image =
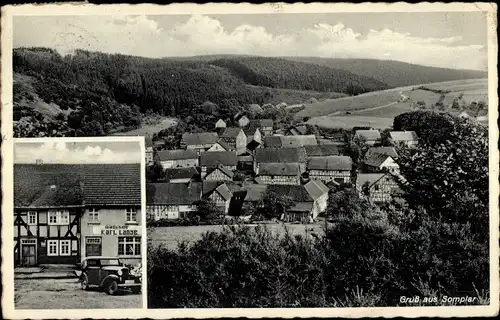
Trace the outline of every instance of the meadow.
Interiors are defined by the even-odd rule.
[[[212,231],[222,231],[224,226],[220,225],[203,225],[201,226],[190,226],[168,227],[156,227],[148,228],[148,243],[155,245],[163,245],[170,249],[176,249],[178,242],[183,241],[193,242],[199,240],[204,233]],[[266,224],[266,227],[273,232],[277,233],[284,234],[286,229],[292,234],[306,234],[312,230],[314,233],[319,234],[323,233],[324,223],[308,224],[292,224],[274,223],[272,224]],[[254,225],[247,225],[251,227],[258,224]]]
[[[142,121],[141,127],[130,131],[120,132],[116,132],[111,135],[118,136],[147,136],[147,135],[151,136],[157,133],[162,130],[170,127],[176,125],[177,120],[172,118],[164,118],[158,119],[154,118],[147,118]]]

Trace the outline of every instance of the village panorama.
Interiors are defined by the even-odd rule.
[[[141,25],[157,30],[137,35],[133,43],[110,49],[101,42],[64,51],[60,44],[48,46],[25,33],[13,50],[14,90],[14,137],[39,137],[138,136],[144,139],[145,208],[135,211],[146,223],[143,235],[147,240],[147,308],[352,307],[490,305],[488,131],[488,73],[483,63],[486,58],[485,16],[471,11],[469,20],[456,13],[411,16],[401,13],[297,14],[293,26],[285,14],[273,14],[273,20],[282,21],[283,30],[274,28],[266,15],[206,15],[128,17],[105,25],[118,26],[112,39],[96,27],[91,30],[110,43],[122,31],[128,40]],[[99,234],[116,248],[116,239],[134,237],[118,227]],[[253,36],[240,40],[252,26],[271,34],[260,47]],[[99,21],[75,16],[69,20],[58,20],[57,25],[99,25]],[[17,18],[17,29],[30,27],[35,18]],[[71,261],[90,257],[82,244]],[[414,51],[408,56],[392,45],[397,41]],[[39,257],[39,263],[70,260]],[[47,23],[54,23],[50,17],[37,17]],[[148,44],[165,41],[163,47]],[[102,252],[119,253],[102,247]],[[441,23],[451,24],[442,31]],[[417,30],[414,25],[428,26]]]

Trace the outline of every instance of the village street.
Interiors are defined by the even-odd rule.
[[[86,291],[81,289],[77,278],[69,278],[64,279],[16,279],[14,284],[15,292],[15,309],[91,309],[142,308],[142,295],[126,293],[114,296],[111,296],[97,289],[93,289]]]

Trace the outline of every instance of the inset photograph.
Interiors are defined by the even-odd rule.
[[[16,309],[51,309],[142,308],[142,256],[141,247],[143,231],[141,200],[141,163],[144,152],[143,138],[46,138],[42,139],[16,139],[14,143],[14,284]]]

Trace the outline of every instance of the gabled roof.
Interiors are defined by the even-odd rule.
[[[198,155],[196,151],[190,149],[186,150],[182,149],[178,149],[176,150],[161,150],[156,152],[156,156],[159,161],[181,160],[196,159],[198,159]]]
[[[281,147],[301,147],[309,145],[318,145],[315,135],[298,135],[296,136],[281,136],[279,137],[281,141]]]
[[[217,191],[225,200],[229,200],[232,196],[232,193],[224,182],[218,181],[204,181],[203,184],[203,197],[210,196],[213,192]]]
[[[236,166],[238,161],[236,151],[215,151],[213,152],[204,152],[200,154],[200,166],[217,166],[221,165],[230,166]]]
[[[164,170],[165,172],[166,177],[168,180],[183,179],[191,179],[197,176],[200,173],[193,167],[188,167],[186,168],[168,168]]]
[[[259,167],[259,175],[284,176],[300,176],[300,168],[298,163],[262,163]]]
[[[286,211],[293,212],[310,212],[313,208],[313,203],[311,202],[299,202],[297,203],[296,203],[291,207]]]
[[[306,152],[308,157],[319,156],[325,156],[340,155],[341,153],[341,146],[333,144],[329,145],[312,145],[304,146],[304,148]]]
[[[298,131],[299,134],[304,135],[307,133],[307,127],[304,125],[297,125],[299,126],[294,126],[290,127],[287,131],[291,132],[294,128],[297,132]]]
[[[202,187],[201,183],[196,183],[194,182],[189,184],[171,183],[147,183],[146,188],[147,205],[191,205],[200,200],[201,196]]]
[[[96,205],[102,206],[123,205],[137,206],[141,204],[141,175],[140,164],[45,164],[41,165],[27,164],[15,164],[14,169],[14,207],[34,207],[32,208]]]
[[[251,151],[255,150],[256,149],[262,144],[255,140],[250,141],[247,145],[247,149]]]
[[[238,121],[244,117],[248,119],[248,118],[244,112],[239,112],[234,116],[234,120],[237,121]]]
[[[263,111],[263,109],[257,104],[250,104],[248,107],[249,110],[255,113],[262,113]]]
[[[380,140],[381,138],[380,132],[377,130],[358,130],[354,133],[357,137],[361,137],[367,140],[368,141],[373,141]]]
[[[267,188],[267,185],[261,184],[251,184],[253,185],[248,185],[247,192],[244,201],[248,201],[253,202],[258,201],[262,199]]]
[[[214,142],[214,146],[216,144],[218,144],[227,151],[230,151],[231,149],[231,147],[224,141],[220,139],[215,143]]]
[[[277,163],[281,162],[290,163],[306,163],[306,153],[304,148],[257,148],[255,158],[257,163]]]
[[[390,156],[386,154],[376,153],[371,153],[364,161],[365,164],[374,167],[378,167],[384,163],[388,158],[392,158]]]
[[[413,131],[392,131],[391,133],[390,131],[390,136],[393,141],[415,141],[418,139],[416,133]]]
[[[303,185],[269,185],[265,193],[273,192],[278,194],[290,196],[294,202],[310,202],[315,201]]]
[[[282,145],[281,140],[281,136],[266,136],[264,139],[264,144],[266,147],[275,148],[280,148]]]
[[[182,137],[182,141],[187,145],[198,145],[213,144],[218,141],[218,137],[217,133],[213,132],[203,132],[201,133],[184,133]]]
[[[329,189],[322,181],[318,180],[310,180],[309,182],[304,185],[304,187],[311,197],[315,200],[328,193]]]
[[[254,126],[246,126],[248,127],[244,127],[243,130],[246,136],[251,136],[255,135],[258,130],[259,132],[259,128]]]
[[[226,122],[222,119],[218,119],[218,122],[217,120],[216,124],[220,123],[224,123],[222,124],[226,125]]]
[[[368,182],[370,187],[381,179],[387,174],[383,173],[358,173],[356,181],[356,185],[360,188],[367,182]]]
[[[219,170],[224,174],[230,178],[232,179],[234,175],[235,174],[231,171],[227,169],[223,166],[222,165],[211,169],[207,171],[207,176],[211,174],[213,172],[217,170]]]
[[[352,168],[352,159],[347,156],[321,156],[317,157],[311,157],[306,165],[309,170],[315,170],[350,171]]]
[[[393,159],[397,159],[398,157],[398,155],[394,147],[370,147],[367,151],[365,155],[365,158],[368,158],[371,154],[375,153],[384,154],[391,156]]]
[[[220,138],[235,138],[239,135],[242,130],[241,128],[233,127],[228,127],[221,130],[220,134]]]
[[[263,127],[273,127],[274,122],[273,121],[272,119],[255,119],[249,121],[249,126],[254,126],[262,128]]]

